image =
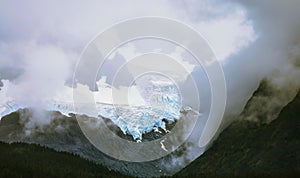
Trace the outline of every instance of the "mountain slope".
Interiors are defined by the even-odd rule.
[[[102,166],[94,164],[94,163],[81,158],[78,156],[63,152],[57,152],[51,149],[35,145],[29,144],[20,143],[8,144],[0,142],[0,159],[1,157],[0,166],[0,177],[126,177],[119,173],[112,171],[110,171],[106,168]]]
[[[251,121],[238,121],[233,123],[226,129],[221,134],[210,149],[183,170],[176,174],[177,177],[201,177],[243,177],[247,176],[252,177],[279,177],[300,177],[300,135],[299,131],[300,127],[300,92],[294,100],[285,107],[281,112],[278,118],[269,124],[262,122],[259,123]],[[18,142],[35,143],[49,147],[59,151],[65,151],[80,155],[80,156],[119,171],[125,174],[136,175],[144,177],[151,176],[156,172],[156,176],[164,175],[157,166],[159,162],[154,161],[146,164],[142,163],[132,163],[114,160],[108,157],[95,148],[91,144],[85,137],[81,131],[74,115],[70,117],[63,116],[58,112],[47,112],[47,117],[53,118],[50,123],[43,126],[34,125],[28,120],[33,117],[29,109],[23,109],[2,118],[0,122],[0,140],[6,142]],[[29,165],[40,164],[34,160],[28,160]],[[6,163],[0,152],[0,162]],[[44,164],[45,168],[52,164],[51,160],[48,165]],[[32,153],[28,150],[30,154],[34,154],[35,150],[33,148]],[[95,165],[90,165],[92,171]],[[17,162],[10,165],[13,167]],[[14,149],[12,144],[10,149]],[[59,157],[62,155],[55,155]],[[74,167],[71,169],[78,169]]]
[[[176,174],[176,177],[232,177],[243,177],[247,176],[252,177],[300,177],[300,91],[293,101],[286,106],[280,113],[279,117],[268,125],[264,125],[258,126],[255,122],[245,121],[238,121],[231,124],[228,128],[224,130],[211,148],[201,156],[180,172]]]
[[[172,170],[178,170],[170,166],[170,170],[161,168],[163,166],[165,166],[160,159],[147,162],[128,162],[119,160],[112,158],[98,150],[97,148],[92,145],[82,132],[78,124],[76,117],[80,119],[88,118],[88,116],[82,115],[75,115],[73,114],[69,117],[65,116],[58,112],[48,111],[44,111],[42,115],[36,115],[32,109],[28,108],[18,110],[18,111],[5,116],[0,121],[0,141],[7,143],[21,142],[24,143],[32,143],[48,147],[58,151],[62,151],[72,153],[106,167],[126,175],[145,177],[172,175]],[[44,123],[42,124],[35,121],[42,118],[50,123]],[[147,138],[152,139],[152,135],[147,135]]]

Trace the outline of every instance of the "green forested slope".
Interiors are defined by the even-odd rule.
[[[71,154],[63,152],[57,152],[51,149],[43,147],[36,145],[20,143],[16,143],[10,144],[0,142],[0,177],[66,177],[125,177],[120,174],[112,171],[110,171],[106,168]]]

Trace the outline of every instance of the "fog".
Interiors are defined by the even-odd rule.
[[[84,4],[77,1],[54,1],[42,2],[33,0],[25,2],[19,2],[13,1],[1,2],[0,9],[0,80],[7,79],[13,84],[8,89],[2,90],[1,102],[7,101],[7,97],[29,107],[41,107],[44,101],[50,99],[62,99],[71,97],[70,93],[62,93],[69,90],[76,64],[85,45],[97,34],[113,24],[132,17],[149,16],[157,16],[171,18],[184,22],[198,31],[209,43],[223,67],[227,88],[227,104],[222,129],[236,119],[245,119],[257,122],[269,122],[275,118],[282,107],[292,100],[300,86],[299,78],[300,32],[300,13],[298,9],[300,2],[296,0],[280,1],[232,1],[228,2],[214,1],[159,1],[144,2],[138,1],[90,1]],[[263,79],[268,82],[268,95],[255,97],[249,104],[246,114],[239,116],[248,101]],[[196,66],[191,75],[200,85],[203,79],[202,71]],[[209,102],[209,90],[199,90],[204,96],[204,102]],[[120,61],[108,65],[113,67],[121,61],[126,61],[120,52],[115,56],[120,57]],[[265,119],[261,121],[261,113],[265,113]],[[175,47],[172,52],[177,52]]]
[[[299,21],[300,13],[298,9],[300,2],[296,0],[289,1],[250,1],[237,1],[247,9],[247,17],[253,20],[253,27],[257,35],[257,40],[239,53],[232,56],[225,62],[224,67],[227,82],[228,92],[228,97],[227,108],[228,114],[237,114],[242,110],[247,101],[263,79],[267,84],[266,88],[267,92],[261,96],[255,96],[247,108],[251,110],[246,117],[242,116],[238,119],[244,119],[268,123],[276,118],[283,106],[293,99],[300,87],[299,83],[300,72],[298,63],[300,58],[299,53],[300,49],[299,42],[300,23]],[[264,114],[264,118],[262,121],[258,116]]]
[[[1,55],[0,66],[0,79],[7,79],[14,83],[14,87],[7,92],[7,96],[22,104],[33,107],[40,106],[41,102],[47,99],[55,99],[58,95],[63,96],[62,91],[66,91],[65,87],[71,85],[72,79],[76,64],[85,45],[97,34],[113,24],[132,17],[149,16],[160,16],[180,20],[196,29],[208,39],[220,60],[224,60],[232,54],[237,52],[254,40],[254,33],[251,25],[251,21],[246,19],[244,10],[238,6],[232,6],[230,11],[226,10],[230,5],[222,3],[219,7],[215,7],[215,2],[204,1],[199,3],[192,1],[183,4],[179,2],[166,1],[156,2],[147,2],[133,1],[129,2],[117,1],[95,1],[83,4],[78,1],[55,1],[41,2],[32,0],[27,2],[2,2],[0,8],[0,51]],[[114,67],[119,64],[118,61],[124,61],[121,54],[116,62],[109,65]],[[220,33],[214,33],[221,28],[227,33],[226,37]],[[192,11],[191,7],[198,7]]]

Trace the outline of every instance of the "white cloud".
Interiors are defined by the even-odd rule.
[[[54,98],[58,93],[62,92],[65,82],[71,79],[74,71],[75,64],[84,46],[97,34],[113,24],[129,18],[144,16],[160,16],[175,19],[183,22],[191,26],[197,30],[209,41],[219,58],[223,60],[232,54],[237,52],[243,47],[247,46],[254,38],[254,33],[250,21],[246,19],[244,10],[238,6],[233,4],[219,3],[217,7],[215,2],[205,1],[201,2],[195,1],[188,1],[183,4],[172,1],[119,1],[115,0],[111,1],[90,1],[86,2],[80,1],[43,1],[33,0],[17,2],[13,0],[0,3],[0,51],[1,55],[0,64],[0,70],[4,67],[24,72],[13,81],[18,87],[10,91],[9,95],[24,103],[36,105],[44,98]],[[168,52],[180,58],[180,56],[175,49]],[[192,67],[185,63],[191,71]]]

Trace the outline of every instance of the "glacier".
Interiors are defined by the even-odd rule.
[[[113,98],[111,92],[112,86],[107,86],[107,84],[100,81],[97,83],[99,90],[98,92],[93,92],[94,96],[94,101],[89,101],[79,102],[73,101],[73,88],[69,87],[63,88],[67,91],[62,91],[58,93],[59,95],[52,98],[47,98],[41,99],[41,103],[38,104],[39,109],[43,109],[49,111],[58,111],[67,116],[71,113],[81,115],[86,115],[95,118],[105,118],[111,120],[125,134],[131,135],[135,141],[141,141],[143,134],[153,131],[159,132],[161,129],[167,132],[166,125],[180,119],[182,108],[189,109],[186,107],[182,107],[181,98],[178,88],[171,80],[159,75],[146,75],[137,79],[132,87],[137,90],[133,90],[132,95],[129,94],[127,98],[138,102],[130,103],[120,103],[116,104],[108,99]],[[7,97],[6,94],[14,84],[4,80],[4,85],[0,89],[0,119],[5,116],[20,109],[36,107],[16,101],[11,97]],[[102,94],[101,97],[97,98],[98,94]],[[133,99],[139,97],[141,98],[137,100]],[[87,92],[92,92],[88,90]],[[81,85],[76,86],[80,87]]]
[[[101,117],[109,119],[116,125],[120,128],[123,133],[131,135],[133,139],[138,141],[142,140],[142,135],[149,132],[157,130],[160,128],[167,132],[165,122],[171,123],[180,118],[180,110],[179,106],[175,104],[173,100],[168,97],[161,97],[162,102],[167,103],[167,107],[162,109],[149,106],[134,106],[116,105],[104,103],[96,103],[97,113],[96,116],[94,111],[85,109],[84,112],[76,113],[76,110],[81,110],[80,108],[74,109],[72,103],[61,102],[53,101],[47,103],[44,109],[48,111],[58,111],[67,116],[71,113],[77,114],[84,114],[91,117]],[[20,109],[26,108],[26,106],[20,105],[12,101],[11,101],[0,106],[0,119],[3,117]],[[89,104],[84,104],[85,106],[85,107]]]
[[[7,103],[0,104],[0,121],[1,119],[1,118],[14,112],[15,112],[20,109],[24,109],[25,107],[16,103],[17,102],[9,101],[5,102]]]
[[[159,131],[158,129],[160,128],[167,132],[166,123],[171,123],[179,119],[180,117],[181,106],[180,99],[174,88],[168,86],[164,89],[165,93],[160,91],[155,94],[152,93],[151,96],[146,96],[149,100],[147,105],[134,105],[114,104],[98,102],[92,103],[77,103],[75,107],[74,102],[66,102],[54,100],[47,100],[45,103],[41,104],[42,109],[49,111],[58,111],[67,116],[71,113],[78,114],[84,114],[90,117],[99,118],[106,118],[111,120],[114,124],[118,126],[123,133],[130,135],[138,142],[142,140],[142,135],[149,132],[154,131]],[[4,103],[0,104],[0,119],[5,116],[20,109],[31,107],[24,105],[20,104],[12,100],[9,100]],[[97,108],[95,112],[93,108]],[[91,106],[95,105],[96,107]]]

